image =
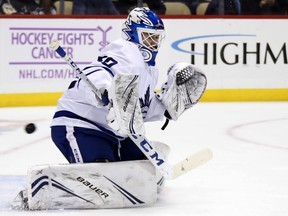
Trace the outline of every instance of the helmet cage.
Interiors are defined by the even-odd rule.
[[[154,51],[158,51],[161,45],[161,44],[165,37],[165,30],[146,29],[144,28],[137,28],[137,31],[139,43],[140,44],[148,48],[149,50]]]

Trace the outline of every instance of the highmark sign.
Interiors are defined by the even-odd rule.
[[[270,41],[264,42],[257,42],[257,35],[241,34],[221,34],[217,35],[205,35],[197,36],[181,39],[172,43],[171,47],[180,52],[186,53],[191,55],[191,63],[194,64],[200,63],[206,65],[211,64],[215,65],[220,62],[224,64],[231,65],[239,64],[246,65],[250,63],[255,63],[256,65],[263,64],[278,64],[276,63],[284,64],[288,64],[288,48],[286,42],[283,41],[280,47],[275,47]],[[181,43],[185,42],[190,42],[190,50],[186,50],[181,48]],[[241,38],[243,37],[247,39],[243,42],[238,42],[237,38]],[[214,40],[211,42],[205,42],[206,37]],[[226,42],[221,45],[221,40]],[[202,62],[199,57],[199,56],[201,56]],[[200,41],[204,39],[204,42]],[[249,40],[252,38],[254,40]]]

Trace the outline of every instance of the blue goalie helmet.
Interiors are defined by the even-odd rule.
[[[142,53],[144,60],[149,65],[155,66],[155,60],[162,42],[165,36],[165,31],[163,21],[152,11],[145,7],[137,8],[133,9],[129,14],[126,20],[123,24],[122,29],[122,36],[124,40],[130,41],[137,44],[139,48]]]

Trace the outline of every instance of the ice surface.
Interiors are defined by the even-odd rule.
[[[218,216],[288,216],[288,102],[266,103],[200,103],[182,115],[177,122],[170,122],[165,131],[159,130],[164,122],[150,123],[146,124],[147,136],[150,140],[157,140],[169,144],[171,148],[170,162],[175,163],[191,153],[209,147],[214,151],[214,158],[206,164],[175,180],[167,182],[163,192],[159,196],[158,202],[153,206],[142,208],[118,209],[38,211],[16,211],[10,209],[9,204],[16,195],[19,190],[25,186],[25,177],[28,167],[37,164],[58,163],[67,162],[51,141],[49,126],[55,107],[0,108],[0,216],[19,215],[24,216],[29,215],[67,215],[71,216],[82,215],[132,216],[137,215],[185,215]],[[26,134],[23,127],[30,122],[36,123],[37,129],[33,134]]]

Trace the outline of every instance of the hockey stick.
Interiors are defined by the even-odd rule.
[[[193,155],[192,155],[180,162],[175,165],[170,165],[162,155],[154,147],[151,142],[148,141],[144,136],[138,135],[129,135],[130,138],[157,169],[159,169],[162,174],[168,179],[174,179],[203,164],[212,158],[212,154],[211,150],[207,149],[201,151]],[[101,99],[102,98],[101,94],[95,86],[89,79],[81,70],[77,65],[66,53],[60,45],[57,40],[53,40],[50,46],[51,49],[56,51],[77,74],[85,83],[89,86],[96,96],[98,102],[103,103]]]

